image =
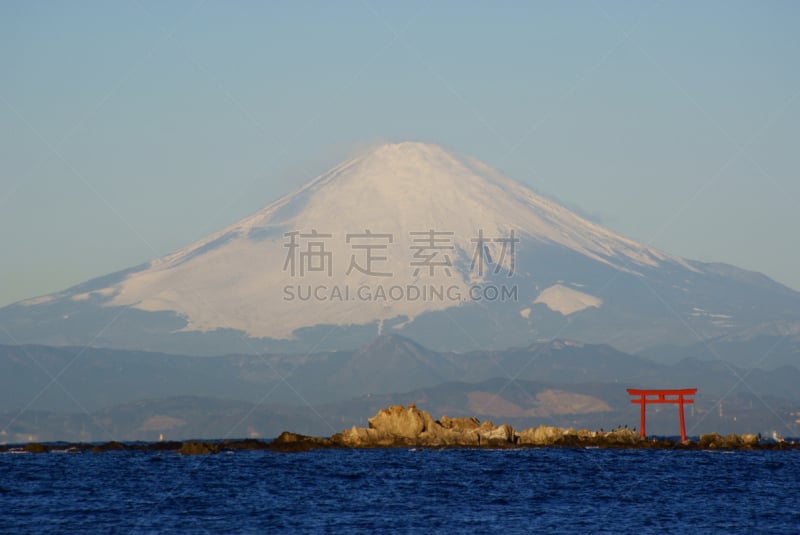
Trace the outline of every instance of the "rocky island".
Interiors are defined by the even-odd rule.
[[[476,418],[450,418],[444,415],[437,421],[427,412],[410,403],[407,407],[397,405],[381,410],[368,421],[368,428],[354,427],[327,438],[310,437],[288,432],[283,433],[269,445],[270,450],[290,452],[322,448],[381,448],[404,447],[439,448],[465,447],[470,448],[577,447],[684,449],[793,449],[800,445],[794,443],[762,441],[759,435],[751,434],[721,436],[716,433],[701,435],[698,441],[688,440],[684,442],[662,439],[644,438],[631,429],[623,428],[607,431],[575,430],[543,425],[516,432],[508,423],[496,426],[490,421],[481,422]]]
[[[642,437],[633,430],[625,428],[603,431],[577,430],[541,425],[518,432],[508,424],[495,425],[490,421],[480,422],[477,418],[444,416],[436,420],[427,412],[410,404],[406,407],[397,405],[382,409],[368,421],[368,427],[353,427],[329,437],[313,437],[285,431],[273,441],[251,439],[212,441],[178,441],[128,444],[116,442],[101,444],[48,444],[32,443],[22,446],[0,446],[0,452],[23,453],[71,452],[75,453],[129,450],[156,451],[173,451],[183,455],[213,454],[225,451],[266,450],[281,452],[300,452],[319,449],[417,448],[483,448],[502,449],[536,447],[582,447],[703,450],[710,449],[757,449],[800,450],[800,443],[762,439],[760,435],[748,434],[722,436],[716,433],[701,435],[698,440],[681,441]]]

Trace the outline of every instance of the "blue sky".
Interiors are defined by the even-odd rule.
[[[0,7],[0,305],[53,291],[163,255],[234,222],[307,181],[364,145],[379,141],[426,140],[477,157],[510,176],[629,237],[691,259],[726,262],[761,272],[800,290],[800,179],[800,65],[800,5],[796,2],[503,2],[493,5],[460,2],[414,3],[364,2],[124,2],[3,2]]]

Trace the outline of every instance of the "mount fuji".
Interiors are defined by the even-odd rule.
[[[436,145],[410,142],[378,146],[341,164],[243,220],[167,256],[48,295],[25,300],[0,309],[0,344],[86,345],[204,355],[274,351],[304,352],[359,347],[382,333],[401,334],[436,350],[471,350],[513,347],[556,338],[608,344],[629,352],[662,345],[686,345],[714,337],[800,334],[800,294],[760,274],[725,265],[686,260],[627,239],[546,199],[473,158],[454,154]]]

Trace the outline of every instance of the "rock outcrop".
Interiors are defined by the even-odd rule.
[[[206,454],[219,453],[220,449],[219,445],[214,443],[191,441],[184,442],[178,452],[183,455],[202,455]]]
[[[358,448],[379,447],[413,446],[430,447],[455,446],[469,447],[486,446],[505,447],[515,445],[516,435],[513,428],[506,424],[496,427],[490,422],[481,423],[475,418],[449,418],[445,416],[440,421],[435,421],[430,414],[411,404],[406,408],[398,405],[383,409],[368,420],[369,428],[353,427],[331,437],[331,444]]]
[[[747,434],[739,435],[731,434],[723,437],[717,433],[700,435],[698,444],[701,449],[749,449],[758,446],[759,442],[759,435]]]
[[[31,442],[24,447],[23,450],[28,453],[46,453],[50,450],[44,445],[36,442]]]
[[[299,452],[332,447],[334,446],[330,438],[323,438],[313,437],[285,431],[268,445],[268,449],[275,451],[286,452]]]
[[[495,426],[491,421],[481,422],[476,418],[451,418],[444,416],[436,422],[428,413],[411,404],[407,408],[399,405],[383,409],[370,419],[368,428],[353,427],[331,437],[331,445],[357,448],[411,446],[428,447],[501,447],[524,446],[581,446],[628,447],[647,442],[633,431],[628,429],[619,429],[607,432],[566,429],[543,425],[524,430],[517,434],[513,428],[506,424]]]
[[[518,444],[523,445],[543,446],[548,445],[552,445],[564,436],[565,431],[563,429],[555,427],[541,425],[541,426],[524,430],[519,435]]]

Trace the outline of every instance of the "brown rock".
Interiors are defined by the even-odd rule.
[[[186,441],[178,451],[179,454],[186,455],[195,455],[214,454],[219,453],[220,448],[218,444],[205,442]]]
[[[480,421],[474,417],[462,417],[450,418],[446,415],[441,417],[438,423],[445,429],[459,430],[461,431],[478,429],[481,426]]]
[[[718,447],[718,445],[722,438],[718,433],[711,433],[700,435],[698,443],[699,447],[705,449],[710,448],[714,448]]]
[[[415,405],[409,404],[407,410],[400,405],[397,405],[381,410],[374,416],[368,420],[370,428],[375,430],[379,433],[404,438],[416,438],[424,432],[433,430],[437,424],[436,424],[428,412],[418,410]]]
[[[552,445],[563,436],[564,430],[556,427],[540,425],[539,427],[526,429],[519,434],[517,442],[520,445],[530,445],[541,446]]]
[[[618,429],[613,431],[602,433],[598,438],[608,445],[630,445],[635,444],[643,440],[638,433],[630,429]]]
[[[744,434],[740,436],[742,442],[745,447],[756,447],[759,443],[759,436],[756,434]]]
[[[166,441],[162,442],[156,442],[150,443],[136,449],[142,449],[145,451],[175,451],[180,450],[184,443],[177,441]]]
[[[23,448],[23,450],[29,453],[46,453],[50,450],[44,445],[39,443],[34,442],[26,444]]]
[[[514,444],[515,438],[513,427],[506,425],[495,427],[489,421],[481,424],[477,418],[451,418],[444,416],[438,423],[425,411],[419,410],[411,403],[407,408],[397,405],[382,410],[369,420],[369,428],[353,427],[331,437],[332,443],[346,447],[392,447],[415,446],[428,447],[502,445]]]
[[[283,432],[280,436],[270,443],[267,447],[273,451],[286,452],[298,452],[327,447],[332,446],[332,439],[320,438],[307,436],[289,432]]]
[[[252,450],[261,450],[268,449],[267,443],[261,440],[255,439],[241,439],[237,440],[224,440],[221,446],[227,450],[239,451]]]
[[[481,438],[481,445],[485,442],[490,444],[498,442],[509,443],[514,443],[516,439],[516,434],[511,426],[507,424],[502,425],[487,431],[483,431],[479,433]]]
[[[112,441],[92,447],[92,452],[98,453],[100,452],[113,451],[124,450],[126,449],[125,445],[116,441]]]
[[[745,447],[752,447],[752,438],[750,438],[746,441],[741,437],[735,434],[730,434],[724,437],[723,437],[717,433],[711,433],[700,436],[699,445],[700,448],[713,449],[721,448],[722,449],[739,449]]]
[[[403,441],[396,437],[385,432],[370,428],[359,428],[354,426],[349,430],[345,430],[331,437],[331,441],[336,444],[346,447],[358,448],[377,447],[384,447],[396,445],[403,445]]]

